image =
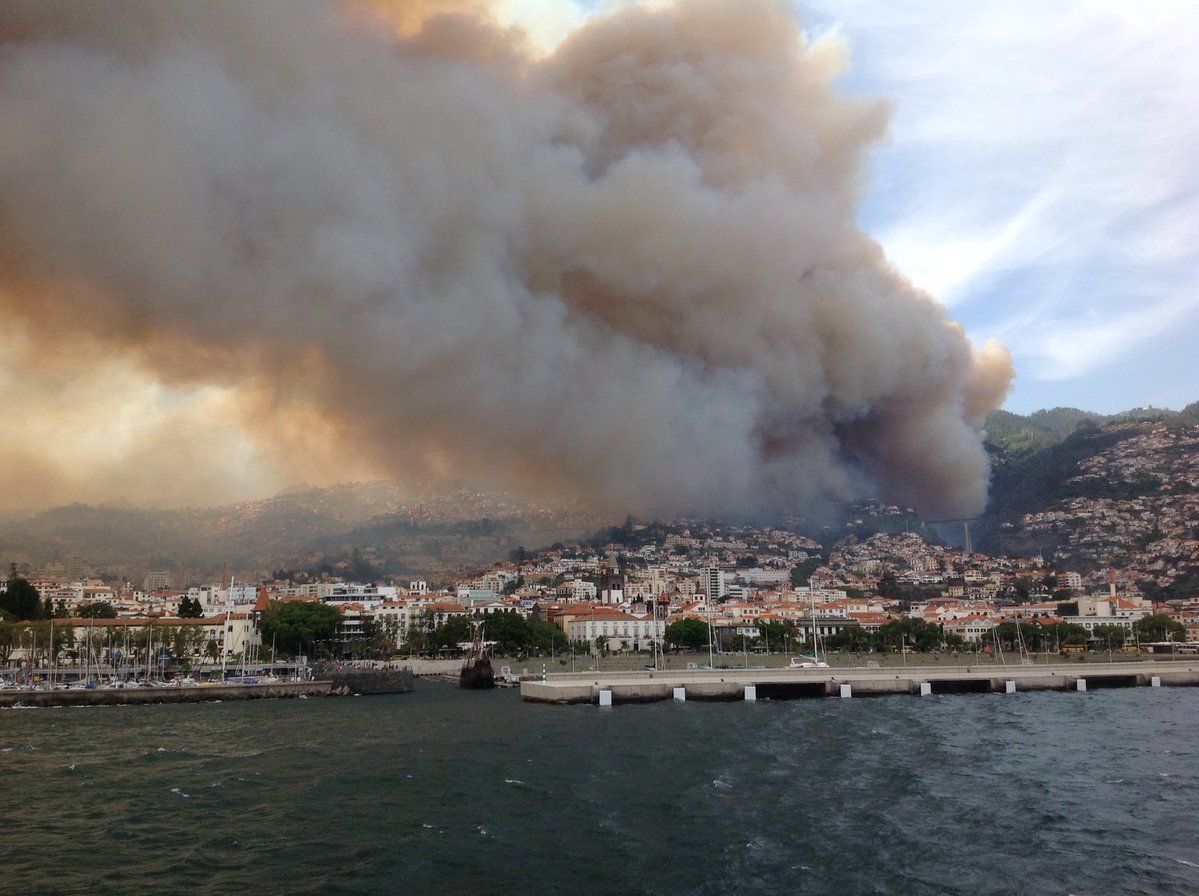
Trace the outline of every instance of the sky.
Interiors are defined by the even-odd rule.
[[[1146,405],[1178,410],[1199,398],[1199,119],[1193,112],[1199,84],[1199,5],[1186,2],[950,2],[852,2],[801,2],[800,14],[809,29],[837,31],[850,46],[853,67],[840,83],[852,92],[888,97],[894,108],[889,142],[876,151],[861,220],[904,273],[946,305],[976,343],[994,337],[1010,348],[1016,370],[1015,385],[1003,407],[1020,414],[1062,405],[1108,414]]]
[[[1191,108],[1199,90],[1199,8],[1190,3],[685,1],[678,5],[622,0],[360,0],[396,30],[381,42],[344,27],[335,3],[125,4],[140,30],[71,4],[13,2],[0,14],[0,115],[0,400],[7,426],[0,452],[0,507],[123,500],[168,507],[266,496],[288,486],[381,477],[492,476],[497,483],[546,482],[639,509],[763,509],[876,492],[945,513],[974,511],[986,495],[980,421],[996,406],[1020,413],[1066,405],[1107,414],[1145,405],[1178,409],[1198,399],[1199,127]],[[436,17],[487,10],[529,40]],[[534,70],[532,100],[516,71]]]

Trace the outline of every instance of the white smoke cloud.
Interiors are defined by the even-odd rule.
[[[846,59],[835,41],[810,42],[779,3],[702,1],[598,16],[544,57],[529,51],[521,33],[488,24],[481,4],[432,3],[430,20],[412,3],[387,21],[323,3],[13,3],[0,10],[5,45],[0,55],[0,222],[4,313],[47,332],[67,320],[167,383],[218,385],[241,395],[263,449],[294,461],[296,419],[313,420],[350,462],[405,479],[449,474],[585,498],[615,512],[770,515],[869,493],[939,513],[974,513],[984,504],[988,471],[977,428],[1005,394],[1012,374],[1005,349],[975,350],[933,300],[909,286],[854,223],[865,153],[887,128],[886,104],[840,97],[831,85]]]

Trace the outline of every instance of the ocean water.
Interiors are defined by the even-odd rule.
[[[0,892],[18,894],[594,894],[1192,894],[1199,892],[1199,689],[1174,688],[987,695],[564,707],[524,704],[514,690],[471,692],[423,681],[408,695],[187,705],[0,711]]]

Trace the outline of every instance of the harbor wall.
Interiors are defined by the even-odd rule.
[[[205,702],[235,700],[270,699],[327,696],[333,695],[332,682],[319,680],[248,685],[205,685],[185,687],[76,688],[45,690],[27,690],[19,689],[0,691],[0,707],[25,706],[37,707],[60,706],[142,705],[149,704]]]
[[[364,695],[407,693],[413,690],[414,677],[411,669],[349,669],[320,673],[315,676],[315,681],[328,682],[334,694],[339,695],[357,694]]]

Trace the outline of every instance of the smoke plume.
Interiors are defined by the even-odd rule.
[[[1012,373],[1002,346],[975,349],[937,303],[910,285],[855,223],[867,152],[886,133],[888,105],[838,94],[832,83],[847,63],[844,48],[831,38],[811,42],[781,2],[697,0],[594,17],[546,55],[533,51],[521,32],[494,24],[484,3],[163,2],[6,2],[0,10],[0,318],[32,348],[8,358],[9,372],[33,389],[5,388],[11,418],[32,419],[49,409],[69,428],[64,407],[35,400],[43,383],[66,370],[92,392],[115,368],[171,395],[218,394],[224,429],[161,416],[179,425],[104,463],[126,494],[137,492],[130,469],[208,488],[234,465],[227,427],[234,420],[258,468],[290,481],[375,471],[402,480],[462,477],[542,494],[577,495],[613,512],[767,516],[866,494],[917,506],[934,515],[970,515],[984,505],[989,471],[978,428],[1007,392]],[[6,475],[69,479],[111,446],[85,445],[61,454],[9,442]]]

